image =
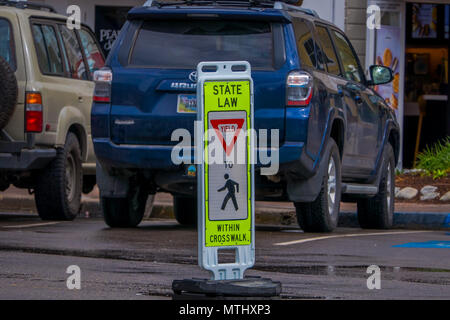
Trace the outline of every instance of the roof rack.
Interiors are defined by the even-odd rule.
[[[150,7],[160,7],[158,8],[169,6],[178,6],[182,5],[199,6],[206,6],[210,5],[221,6],[228,6],[251,7],[273,7],[273,1],[255,0],[246,0],[248,1],[242,0],[192,0],[170,1],[166,1],[148,0],[143,6]]]
[[[56,13],[56,11],[52,6],[43,4],[34,3],[26,1],[18,1],[4,0],[0,0],[0,6],[8,6],[17,8],[22,9],[33,9],[46,11],[54,13]]]
[[[276,1],[274,4],[274,9],[277,9],[289,11],[296,11],[300,12],[319,18],[319,16],[317,12],[315,10],[311,9],[304,8],[290,4],[291,2],[288,3],[288,1]],[[296,2],[298,1],[293,1]]]
[[[144,5],[144,7],[156,7],[160,8],[168,6],[178,6],[182,5],[195,6],[206,6],[210,5],[221,6],[252,7],[272,8],[281,10],[290,11],[296,11],[300,12],[317,17],[319,17],[316,11],[309,9],[303,8],[295,5],[299,0],[281,0],[277,1],[269,0],[191,0],[171,1],[167,1],[147,0]]]

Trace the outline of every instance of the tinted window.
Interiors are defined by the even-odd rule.
[[[74,31],[69,29],[65,26],[61,25],[60,28],[62,37],[68,60],[68,67],[70,75],[73,79],[88,80],[88,75],[85,66],[82,52],[79,45],[78,40]]]
[[[7,20],[0,18],[0,57],[7,61],[14,70],[16,69],[15,55],[14,48],[14,43],[12,31],[10,23]]]
[[[338,60],[330,37],[328,32],[326,28],[318,26],[317,29],[317,34],[320,42],[322,46],[322,59],[324,64],[326,64],[329,73],[336,75],[340,75],[340,69]]]
[[[272,69],[274,64],[273,43],[273,37],[270,23],[264,22],[226,21],[156,21],[145,21],[139,33],[130,60],[131,65],[159,68],[195,69],[198,63],[202,61],[228,61],[245,60],[250,62],[254,69]]]
[[[104,65],[104,60],[102,54],[101,54],[96,42],[90,33],[83,29],[79,30],[79,34],[82,45],[89,68],[90,72],[92,73],[97,70],[102,68]]]
[[[55,30],[53,26],[40,24],[33,24],[32,28],[35,41],[37,55],[39,63],[41,70],[44,74],[51,74],[62,75],[64,71],[62,60],[61,52],[59,47],[57,38]]]
[[[301,65],[304,66],[315,68],[317,67],[317,62],[315,50],[315,43],[311,31],[308,26],[303,20],[295,19],[293,24],[297,42],[297,46]]]
[[[363,82],[364,77],[359,65],[357,57],[355,56],[351,46],[348,42],[346,38],[340,33],[335,31],[332,31],[336,47],[341,60],[344,71],[344,77],[349,80],[359,82]]]

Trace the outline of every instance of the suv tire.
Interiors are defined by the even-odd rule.
[[[194,198],[174,196],[173,203],[174,214],[175,218],[180,225],[189,226],[193,226],[197,225],[197,199]]]
[[[35,190],[35,200],[37,209],[40,217],[44,220],[72,220],[78,215],[81,205],[82,178],[82,164],[80,147],[77,136],[69,131],[64,148],[58,148],[56,158],[52,161],[48,167],[44,169],[38,179]]]
[[[14,112],[17,103],[18,93],[18,86],[14,71],[12,69],[7,61],[0,57],[0,129],[3,129],[8,123],[10,119]]]
[[[337,227],[340,207],[341,195],[341,161],[339,149],[333,139],[330,139],[330,151],[328,155],[327,167],[322,182],[321,189],[319,195],[315,201],[311,203],[295,203],[298,222],[301,228],[306,232],[331,232]]]
[[[139,187],[132,187],[127,198],[113,198],[101,197],[101,202],[105,223],[112,228],[135,228],[140,224],[144,216],[148,194],[144,188],[137,186]]]
[[[368,199],[359,199],[357,205],[358,218],[360,226],[364,229],[388,229],[392,228],[395,203],[395,156],[391,144],[387,144],[384,151],[382,168],[380,168],[382,175],[378,193],[375,197]]]

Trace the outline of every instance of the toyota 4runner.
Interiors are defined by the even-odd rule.
[[[247,61],[251,64],[255,90],[254,101],[255,129],[279,130],[279,172],[267,176],[262,174],[260,160],[256,170],[256,200],[292,201],[295,205],[300,226],[308,232],[329,232],[336,229],[341,201],[357,202],[359,222],[363,228],[390,228],[393,222],[395,170],[399,155],[399,128],[394,112],[374,90],[372,86],[390,83],[393,71],[382,66],[373,66],[368,70],[372,79],[367,79],[353,48],[345,34],[335,26],[319,18],[315,12],[282,2],[262,1],[199,1],[191,0],[171,3],[150,1],[143,7],[132,9],[103,69],[95,73],[96,84],[92,114],[94,148],[98,159],[97,176],[106,224],[112,227],[132,227],[140,224],[148,196],[160,192],[168,192],[174,195],[174,215],[181,224],[194,224],[196,220],[196,177],[189,160],[180,165],[171,161],[172,148],[179,142],[171,139],[173,131],[180,128],[194,132],[196,88],[195,70],[198,63],[204,61]]]

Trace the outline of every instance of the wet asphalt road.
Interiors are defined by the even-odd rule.
[[[206,279],[209,275],[197,266],[197,233],[195,229],[182,227],[172,220],[153,220],[144,222],[137,230],[108,229],[100,219],[79,219],[73,222],[42,222],[34,215],[1,213],[0,218],[0,299],[170,299],[172,280],[197,277]],[[430,232],[401,230],[389,231],[371,231],[356,229],[340,229],[332,234],[304,234],[299,229],[277,226],[258,226],[256,236],[256,266],[247,275],[267,277],[283,283],[282,297],[286,299],[450,299],[450,233],[443,231]],[[66,286],[66,268],[76,264],[81,270],[81,290],[68,290]],[[367,267],[377,264],[381,269],[381,290],[367,290]],[[410,247],[394,247],[406,244]]]

